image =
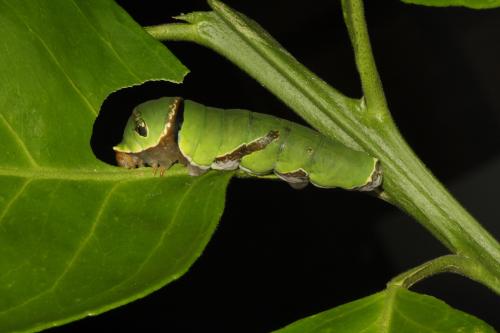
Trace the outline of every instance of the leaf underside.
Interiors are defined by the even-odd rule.
[[[398,333],[402,332],[409,333],[445,333],[449,332],[472,333],[495,333],[494,329],[482,321],[468,314],[452,308],[440,300],[431,296],[420,294],[398,287],[391,287],[386,290],[303,319],[275,332],[280,333],[301,333],[305,332],[312,333]]]
[[[99,0],[0,0],[0,123],[0,290],[0,332],[39,330],[89,315],[96,314],[146,295],[182,275],[199,255],[210,238],[222,213],[226,186],[231,174],[211,172],[201,177],[188,177],[182,167],[173,168],[163,177],[154,177],[150,169],[127,170],[107,165],[97,160],[90,149],[92,126],[103,100],[113,91],[150,80],[180,82],[188,71],[167,49],[144,32],[124,11],[111,1]],[[132,110],[115,110],[128,113]]]

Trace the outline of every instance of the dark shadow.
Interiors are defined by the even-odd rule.
[[[93,127],[93,131],[91,139],[91,147],[96,157],[100,160],[109,164],[116,165],[114,154],[112,147],[121,141],[124,128],[127,121],[134,107],[143,102],[165,96],[182,96],[181,86],[162,81],[151,81],[138,86],[128,88],[124,88],[109,95],[102,105],[99,115],[96,119]]]

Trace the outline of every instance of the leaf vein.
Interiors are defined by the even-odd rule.
[[[324,319],[322,322],[318,322],[317,324],[312,326],[312,328],[316,330],[320,327],[324,325],[339,319],[348,315],[356,312],[370,306],[375,303],[379,301],[378,297],[366,303],[362,303],[352,308],[347,311],[339,312],[334,314],[328,318]]]
[[[180,206],[182,206],[188,195],[195,186],[203,177],[196,177],[195,181],[191,185],[182,196],[179,202],[173,215],[172,222],[168,226],[162,233],[158,241],[144,260],[138,267],[135,272],[119,283],[112,287],[107,290],[108,293],[113,290],[118,288],[126,283],[131,280],[140,273],[149,261],[159,249],[165,237],[175,224],[175,221],[180,210]]]
[[[88,22],[90,27],[112,52],[116,57],[118,60],[131,75],[140,82],[144,81],[138,75],[133,72],[130,66],[126,63],[113,46],[110,42],[106,39],[102,35],[95,27],[82,10],[78,4],[78,3],[73,0],[71,2],[78,10],[84,19]]]
[[[50,57],[74,90],[81,98],[85,104],[94,116],[97,116],[98,112],[96,110],[78,87],[71,77],[67,74],[61,63],[59,62],[57,58],[45,42],[35,30],[33,30],[29,24],[16,12],[14,7],[6,2],[5,2],[11,9],[12,11],[34,36],[38,39],[41,44],[45,49]]]
[[[387,291],[386,297],[384,301],[383,308],[379,323],[380,329],[381,331],[385,332],[389,332],[392,324],[392,321],[394,312],[394,308],[393,306],[396,295],[397,290],[388,288]]]
[[[191,254],[193,249],[198,242],[199,239],[204,235],[206,230],[204,228],[199,234],[196,238],[196,240],[192,242],[190,247],[185,252],[185,256],[184,256],[180,258],[183,259],[189,255],[187,254]],[[208,208],[212,206],[209,201],[210,200],[206,200],[205,203],[204,211],[204,215],[202,216],[208,216],[207,212]],[[206,194],[207,199],[208,198],[212,198],[212,194],[215,188],[216,187],[211,187]],[[182,260],[179,260],[177,262],[178,264],[182,263]],[[207,229],[211,225],[207,223]]]
[[[420,328],[430,332],[435,332],[437,331],[421,324],[408,316],[403,312],[396,308],[395,307],[394,312],[396,312],[405,319],[410,322],[414,324],[415,326],[420,327]]]
[[[184,203],[193,189],[196,185],[198,183],[204,178],[198,176],[194,181],[184,193],[180,199],[172,217],[171,223],[163,231],[159,240],[155,246],[145,260],[143,265],[141,265],[143,268],[152,257],[157,253],[166,236],[171,229],[176,225],[178,218],[180,210],[181,211],[180,207],[184,205]]]
[[[32,179],[28,179],[30,180],[25,181],[18,191],[17,192],[6,205],[3,211],[0,215],[0,226],[4,220],[5,217],[10,209],[13,205],[18,199],[20,197],[27,187],[32,181]]]
[[[56,280],[52,286],[49,290],[54,291],[58,285],[72,268],[77,259],[78,259],[92,237],[95,233],[97,226],[101,220],[101,217],[110,199],[113,195],[115,191],[122,182],[116,182],[108,192],[104,198],[102,202],[90,229],[87,235],[80,244],[73,256],[68,263],[66,268]]]
[[[37,163],[23,141],[17,133],[12,127],[3,114],[0,114],[0,118],[1,118],[5,126],[19,146],[24,153],[30,164],[35,167],[39,167]]]
[[[73,265],[84,249],[93,235],[100,220],[101,216],[111,197],[118,186],[124,182],[117,182],[108,192],[103,200],[99,209],[96,215],[94,222],[91,227],[88,234],[79,245],[74,254],[58,278],[54,280],[52,286],[40,293],[29,298],[21,303],[9,308],[4,311],[0,312],[0,314],[4,314],[9,312],[15,309],[26,305],[54,291],[62,280],[67,274],[73,266]]]

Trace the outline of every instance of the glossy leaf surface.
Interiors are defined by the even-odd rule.
[[[298,321],[276,332],[277,333],[325,333],[329,332],[344,333],[394,333],[399,332],[412,333],[431,332],[492,333],[496,331],[482,321],[468,314],[452,308],[437,298],[417,293],[398,287],[392,287],[386,290]]]
[[[162,45],[145,33],[124,11],[111,1],[99,0],[74,1],[60,0],[0,0],[0,133],[0,301],[0,332],[38,330],[104,311],[148,294],[182,275],[200,254],[213,232],[222,212],[226,185],[230,177],[229,173],[210,173],[201,177],[188,177],[182,167],[173,168],[163,177],[154,177],[150,168],[132,171],[107,165],[97,160],[93,154],[90,145],[93,123],[106,96],[118,89],[151,80],[181,81],[188,70]]]

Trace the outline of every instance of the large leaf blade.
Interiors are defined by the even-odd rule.
[[[0,84],[2,88],[0,103],[2,114],[3,131],[8,132],[10,139],[4,146],[17,145],[19,154],[24,154],[32,166],[56,166],[61,164],[61,160],[53,157],[68,151],[78,152],[76,157],[63,162],[64,167],[83,167],[89,165],[96,168],[96,161],[91,150],[87,149],[92,127],[81,125],[92,123],[97,115],[102,102],[109,93],[123,87],[142,83],[147,80],[158,79],[180,82],[187,71],[174,56],[160,44],[145,34],[127,15],[111,2],[83,1],[42,1],[38,4],[26,1],[12,1],[2,0],[0,4],[2,47],[2,58]],[[90,25],[90,17],[110,16],[108,23]],[[57,125],[72,130],[60,131],[49,130]],[[7,163],[9,159],[1,159],[0,165]],[[110,11],[115,15],[104,15]],[[44,111],[43,117],[38,116]]]
[[[390,287],[386,290],[303,319],[275,332],[278,333],[294,333],[298,332],[321,333],[331,332],[346,333],[362,332],[369,333],[389,333],[404,332],[409,333],[432,332],[495,333],[494,329],[479,319],[451,307],[439,299],[426,295],[420,294],[398,287]]]
[[[223,195],[212,195],[224,191],[225,183],[218,174],[212,173],[206,176],[194,178],[182,175],[146,180],[138,179],[106,182],[89,180],[90,184],[74,180],[41,180],[31,181],[3,219],[0,241],[2,252],[0,265],[6,268],[0,278],[0,327],[3,332],[28,327],[44,327],[90,313],[96,313],[145,295],[183,274],[206,245],[220,216],[224,203]],[[33,212],[43,212],[40,206],[52,205],[56,202],[62,203],[58,210],[49,210],[44,216],[20,221],[18,210],[24,210],[29,206]],[[131,203],[128,196],[138,190],[146,194],[148,199]],[[84,201],[89,204],[82,210],[80,201],[63,199],[75,197],[79,200],[94,196],[94,201]],[[68,223],[64,228],[46,221],[51,220]],[[207,193],[207,199],[199,194]],[[34,199],[46,196],[46,200]]]
[[[182,167],[173,168],[163,177],[154,177],[150,170],[131,171],[107,165],[97,160],[90,149],[92,126],[102,101],[113,91],[150,80],[181,81],[187,70],[166,48],[146,34],[130,17],[111,1],[41,1],[18,1],[0,0],[0,7],[0,89],[0,148],[3,153],[0,163],[0,332],[29,331],[41,329],[107,310],[148,294],[183,274],[200,254],[213,232],[222,212],[225,190],[230,174],[213,172],[201,177],[188,177]]]

